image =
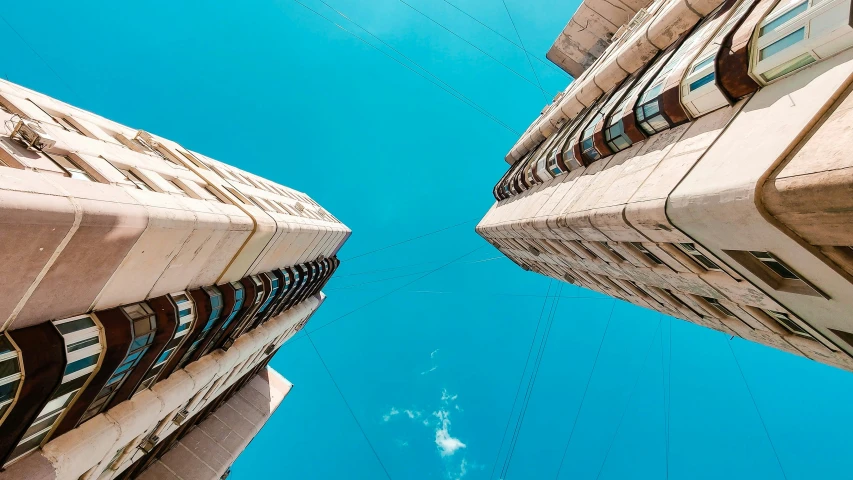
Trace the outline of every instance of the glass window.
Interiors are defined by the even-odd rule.
[[[178,314],[179,317],[183,317],[188,315],[190,314],[192,310],[191,308],[187,308],[187,309],[180,310]]]
[[[0,403],[11,400],[14,398],[17,391],[20,380],[15,380],[15,381],[1,385],[0,386]]]
[[[732,312],[720,303],[717,299],[710,297],[702,297],[715,308],[722,313],[727,316],[732,317],[736,317],[733,312]]]
[[[42,152],[56,164],[67,173],[70,178],[88,181],[96,181],[93,177],[68,156],[60,155],[53,155]]]
[[[690,73],[694,73],[700,70],[714,61],[715,58],[716,57],[712,56],[705,59],[698,63],[691,69]],[[749,2],[744,2],[747,3]]]
[[[16,357],[0,362],[0,380],[13,375],[17,375],[20,371],[20,369],[17,357]]]
[[[634,246],[642,253],[656,264],[663,264],[663,262],[656,256],[645,247],[642,243],[638,242],[630,242]]]
[[[186,323],[179,324],[176,330],[176,334],[177,333],[187,330],[191,326],[191,322],[184,322]]]
[[[95,327],[96,325],[94,321],[88,316],[64,323],[54,324],[59,332],[64,335],[70,333],[88,328]]]
[[[791,319],[789,315],[786,313],[769,310],[764,310],[767,314],[773,318],[784,327],[788,330],[797,335],[812,338],[812,336],[803,328]]]
[[[808,8],[808,1],[804,1],[785,13],[764,25],[760,30],[760,36],[762,36],[777,29],[781,26],[801,13],[806,11]]]
[[[680,243],[681,250],[690,255],[697,262],[707,270],[721,270],[721,268],[709,258],[696,249],[694,243]]]
[[[806,53],[790,61],[769,70],[761,75],[766,81],[771,81],[781,77],[817,61],[810,53]]]
[[[4,335],[0,335],[0,356],[12,352],[16,352],[11,343]]]
[[[157,328],[156,327],[153,316],[135,320],[133,324],[134,335],[137,337],[153,331]]]
[[[147,316],[153,314],[153,311],[148,308],[146,304],[142,303],[135,304],[129,305],[122,307],[125,313],[132,319],[136,319]]]
[[[694,91],[701,87],[714,81],[716,73],[712,72],[706,75],[699,79],[691,83],[688,87],[690,91]]]
[[[759,51],[759,59],[763,60],[784,50],[792,46],[801,41],[805,38],[805,27],[801,27],[801,28],[789,34],[764,48]]]
[[[155,365],[158,365],[168,360],[169,357],[174,349],[175,348],[164,351],[160,356],[155,363]]]
[[[785,265],[768,252],[749,251],[753,256],[759,260],[766,266],[782,278],[795,280],[796,279],[801,279]]]
[[[148,334],[135,338],[131,346],[131,351],[135,351],[148,346],[150,344],[154,334]]]
[[[118,169],[126,178],[128,180],[138,188],[138,189],[150,191],[154,191],[147,183],[130,170],[122,169]]]
[[[75,372],[82,370],[85,368],[95,365],[98,361],[99,355],[93,355],[70,363],[67,365],[65,370],[64,375],[68,375]]]
[[[72,343],[67,346],[67,351],[70,352],[76,351],[87,347],[93,345],[99,344],[99,337],[93,337],[86,339],[82,340]]]

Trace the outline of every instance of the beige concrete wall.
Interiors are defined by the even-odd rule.
[[[0,472],[0,480],[15,480],[32,476],[62,480],[107,480],[119,474],[144,454],[138,447],[149,435],[154,434],[162,440],[181,426],[172,420],[179,411],[186,409],[190,416],[200,411],[218,396],[266,358],[264,351],[269,345],[279,346],[295,334],[299,326],[307,320],[324,300],[321,294],[309,298],[252,331],[238,338],[228,351],[217,350],[175,372],[149,390],[142,390],[130,399],[91,419],[65,434],[50,441],[40,450],[34,452]],[[245,425],[232,421],[231,425],[242,429],[241,439],[246,439],[248,435]],[[284,389],[284,384],[276,381],[274,387]],[[276,393],[270,401],[281,402]],[[257,423],[262,421],[255,415]]]
[[[4,239],[0,255],[8,260],[0,267],[0,281],[6,294],[0,301],[0,330],[20,328],[97,309],[104,309],[198,286],[234,281],[248,275],[335,254],[351,231],[304,194],[188,150],[174,142],[154,135],[150,151],[131,141],[138,131],[10,83],[0,81],[0,105],[9,112],[0,111],[0,159],[6,166],[0,166],[0,238]],[[47,153],[69,156],[97,181],[91,182],[66,177],[48,157],[4,136],[20,115],[37,121],[57,142]],[[138,189],[115,168],[131,170],[154,191]],[[60,125],[59,121],[75,126],[78,131]]]
[[[853,363],[832,333],[810,320],[820,312],[799,307],[803,303],[832,304],[834,300],[790,298],[770,291],[722,252],[723,247],[776,252],[774,244],[762,242],[770,233],[763,230],[754,237],[756,243],[736,245],[741,232],[748,233],[760,217],[750,193],[773,162],[757,168],[754,178],[741,174],[741,165],[755,165],[753,157],[779,138],[770,133],[779,125],[765,127],[767,142],[744,154],[739,151],[764,120],[752,116],[749,107],[760,95],[667,131],[600,161],[587,168],[576,170],[497,203],[477,226],[478,232],[518,263],[560,280],[568,273],[579,285],[709,327],[844,368],[853,370]],[[758,309],[791,313],[807,321],[803,326],[815,339],[793,335]],[[721,266],[724,271],[707,271],[672,244],[697,243],[699,249]],[[814,92],[821,91],[827,100],[819,100],[799,88],[794,90],[804,105],[824,104],[838,92],[838,85],[818,84]],[[849,307],[841,300],[832,315],[835,327],[851,332]],[[830,267],[803,248],[796,256],[829,273]],[[664,263],[657,266],[629,243],[641,243]],[[728,318],[700,297],[715,298],[736,316]],[[821,74],[833,70],[829,62],[824,70],[815,70],[797,85],[812,85]],[[705,161],[725,139],[731,141],[729,149],[715,157],[714,164]],[[743,194],[714,182],[740,184]],[[788,119],[792,114],[776,111],[761,114]],[[605,242],[625,259],[621,260],[597,242]],[[714,242],[727,242],[718,248],[703,233],[713,233]],[[798,129],[807,129],[807,116],[802,116]],[[756,215],[736,214],[740,209],[753,210]],[[764,220],[760,220],[779,235],[786,236]],[[678,302],[667,294],[666,289],[674,293]],[[780,103],[785,97],[775,94]],[[732,168],[724,171],[723,162]],[[640,286],[640,292],[628,281]]]
[[[272,369],[267,369],[248,383],[209,417],[192,430],[169,451],[137,477],[141,480],[218,480],[228,469],[281,403],[292,387],[290,383]]]

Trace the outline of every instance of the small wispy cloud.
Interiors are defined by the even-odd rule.
[[[421,375],[425,375],[434,371],[438,368],[437,367],[436,364],[429,369],[421,372]]]
[[[392,419],[391,418],[399,414],[401,412],[394,407],[391,407],[390,411],[382,417],[384,422],[388,422]]]
[[[422,413],[421,411],[411,410],[407,409],[403,412],[411,419],[413,419],[421,417]]]
[[[437,352],[439,352],[440,349],[437,349],[433,351],[430,354],[430,358],[434,358]]]

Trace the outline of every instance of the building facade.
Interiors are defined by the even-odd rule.
[[[42,479],[97,480],[163,477],[147,472],[168,470],[177,478],[219,479],[288,392],[291,385],[266,366],[279,347],[305,325],[324,299],[321,290],[339,264],[336,255],[351,231],[306,195],[197,153],[165,138],[129,128],[16,85],[0,81],[0,265],[0,424],[0,479]],[[178,452],[189,450],[200,464],[191,464]]]
[[[477,227],[477,232],[521,267],[701,325],[853,371],[853,158],[845,150],[853,141],[853,95],[853,32],[850,0],[657,0],[639,5],[617,1],[585,0],[548,55],[576,78],[539,116],[505,158],[510,167],[493,190],[496,202]]]

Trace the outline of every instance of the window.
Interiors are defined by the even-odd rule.
[[[600,112],[594,116],[582,134],[581,147],[582,155],[590,162],[600,159],[601,155],[594,146],[594,134],[597,126],[603,117],[604,113]]]
[[[627,261],[624,256],[623,256],[618,252],[611,246],[606,242],[597,242],[616,257],[618,261]]]
[[[701,297],[715,308],[726,316],[731,317],[736,317],[732,311],[731,311],[723,305],[716,299],[712,297]]]
[[[679,243],[677,245],[681,250],[689,255],[698,263],[707,270],[710,270],[723,271],[718,265],[705,255],[695,248],[695,244],[691,243]]]
[[[773,55],[777,54],[799,42],[805,39],[805,27],[803,27],[785,36],[759,51],[759,60],[763,60]]]
[[[827,0],[791,1],[783,0],[776,5],[773,10],[762,22],[752,45],[751,74],[756,78],[766,84],[799,70],[817,61],[825,59],[852,46],[850,19],[850,4],[844,0]]]
[[[578,246],[589,255],[590,258],[595,259],[600,258],[595,254],[580,241],[573,241],[572,243]]]
[[[813,338],[807,331],[791,319],[791,317],[786,313],[769,310],[762,310],[767,314],[792,333],[801,336],[809,338]]]
[[[118,169],[118,171],[122,173],[128,181],[130,181],[137,188],[141,190],[154,191],[149,185],[134,173],[132,171],[123,169]]]
[[[705,85],[706,85],[714,81],[716,73],[712,72],[689,84],[689,91],[694,91]]]
[[[750,251],[749,253],[764,264],[767,267],[781,277],[787,279],[801,279],[785,265],[768,252]]]
[[[63,170],[66,172],[68,177],[75,179],[95,182],[95,179],[81,167],[69,156],[50,154],[42,152]]]
[[[18,354],[10,342],[5,335],[0,334],[0,421],[2,421],[4,415],[10,407],[16,396],[21,377]]]
[[[186,192],[182,186],[173,180],[166,180],[166,182],[171,186],[175,188],[168,193],[170,193],[181,196],[188,196]]]
[[[638,242],[630,242],[634,247],[638,249],[641,253],[653,262],[660,265],[664,263],[656,256],[645,247],[642,243]]]

